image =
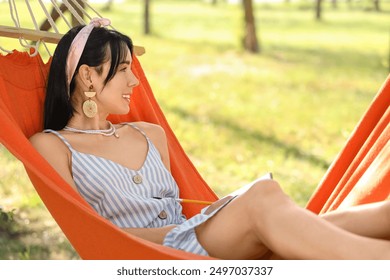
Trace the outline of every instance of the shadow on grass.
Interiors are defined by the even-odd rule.
[[[361,72],[370,73],[377,73],[378,69],[382,69],[385,74],[388,70],[384,62],[388,58],[385,56],[381,56],[381,54],[373,51],[372,52],[368,51],[364,52],[347,48],[341,48],[331,49],[319,46],[317,47],[308,47],[302,48],[302,46],[283,45],[272,44],[272,43],[264,47],[264,55],[274,59],[274,60],[278,61],[294,63],[302,63],[303,61],[308,65],[317,66],[318,71],[323,71],[323,69],[337,69],[337,71],[343,71],[347,73],[352,73],[358,69],[361,74]]]
[[[242,47],[237,45],[237,41],[226,42],[228,41],[219,41],[215,39],[211,38],[205,38],[199,39],[195,41],[191,38],[187,38],[171,37],[167,34],[163,34],[160,32],[156,31],[148,35],[150,37],[168,42],[173,45],[182,46],[186,47],[182,48],[183,52],[177,55],[183,55],[186,53],[191,53],[193,54],[200,53],[206,48],[211,50],[217,54],[229,51],[240,51],[238,52],[244,51]],[[237,38],[237,39],[239,43],[239,38]]]
[[[323,159],[315,155],[303,151],[297,146],[288,144],[284,142],[276,137],[272,135],[267,135],[259,131],[253,131],[237,123],[221,118],[210,116],[210,122],[216,126],[225,128],[231,131],[235,135],[244,141],[251,141],[259,143],[264,143],[273,147],[277,149],[282,150],[286,158],[293,157],[305,161],[322,169],[327,170],[330,164],[330,163]],[[181,108],[169,106],[161,102],[163,107],[177,115],[181,118],[190,119],[198,124],[204,122],[197,116]]]
[[[366,74],[377,73],[382,69],[383,73],[387,73],[390,66],[387,64],[388,58],[386,53],[383,55],[375,51],[353,49],[349,47],[330,48],[326,45],[306,46],[290,44],[281,44],[277,42],[262,42],[262,51],[256,55],[270,58],[277,62],[307,65],[314,69],[316,68],[320,73],[325,69],[333,69],[338,72],[352,73],[356,73],[356,69],[359,69],[358,73],[368,73]],[[192,42],[190,38],[172,38],[164,34],[157,33],[150,35],[158,39],[164,40],[173,44],[185,46],[186,52],[193,53],[197,53],[201,50],[207,49],[211,50],[217,54],[233,51],[239,53],[245,53],[239,38],[235,41],[230,42],[214,40],[210,38]],[[333,40],[338,40],[336,35]],[[386,32],[383,36],[388,36]],[[184,50],[181,55],[185,55]]]

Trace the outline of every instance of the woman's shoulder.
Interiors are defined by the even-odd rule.
[[[53,151],[54,150],[60,150],[64,149],[64,145],[60,139],[55,135],[52,133],[40,132],[35,134],[29,138],[30,143],[39,151],[49,150]]]
[[[146,134],[148,137],[153,138],[158,138],[162,137],[165,138],[165,132],[163,128],[160,125],[147,122],[132,122],[134,123],[130,123],[135,126]]]
[[[71,173],[71,152],[58,136],[53,133],[40,132],[35,134],[29,139],[31,143],[34,147],[49,164],[75,189],[77,189],[73,181]]]
[[[145,133],[147,136],[159,151],[163,161],[169,171],[169,159],[167,138],[164,129],[159,125],[146,122],[134,122],[132,124]]]
[[[41,144],[42,142],[46,143],[46,142],[51,140],[52,139],[52,135],[48,133],[42,132],[38,132],[29,138],[29,140],[34,146],[37,145]]]

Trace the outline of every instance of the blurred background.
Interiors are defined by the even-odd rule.
[[[316,187],[389,73],[390,65],[390,0],[164,0],[89,0],[90,4],[105,17],[110,18],[114,27],[132,38],[136,45],[145,47],[147,53],[139,58],[158,101],[184,149],[206,181],[217,194],[222,196],[268,172],[272,172],[285,191],[295,202],[304,207]],[[21,164],[4,147],[0,146],[0,259],[75,259],[79,258],[36,194]],[[13,26],[8,1],[0,0],[0,25]],[[23,49],[16,40],[0,36],[0,47],[4,50]],[[11,0],[17,5],[21,21],[30,21],[24,0]],[[38,12],[38,0],[29,3],[37,8],[37,23],[44,24],[45,15]],[[50,57],[46,52],[41,52],[45,62]],[[55,45],[48,47],[54,51]]]

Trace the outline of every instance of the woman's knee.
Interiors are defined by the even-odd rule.
[[[268,241],[272,239],[273,234],[270,230],[274,221],[274,217],[277,217],[283,208],[291,204],[291,200],[286,196],[277,182],[273,180],[264,180],[256,183],[241,197],[246,200],[243,204],[247,211],[247,216],[250,222],[251,228],[254,230],[255,234],[260,242],[266,244],[266,240]]]
[[[259,181],[258,181],[248,190],[248,194],[257,198],[260,199],[268,198],[272,196],[283,196],[284,194],[278,182],[274,180],[270,179]]]
[[[248,201],[248,205],[251,209],[251,211],[257,211],[267,209],[276,205],[279,205],[285,201],[289,200],[288,198],[282,190],[278,182],[273,180],[263,180],[258,182],[257,182],[247,191],[245,195],[247,196]]]

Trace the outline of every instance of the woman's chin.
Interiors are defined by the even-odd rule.
[[[130,107],[126,107],[128,108],[123,108],[116,110],[110,114],[114,115],[125,115],[129,113],[130,111]]]
[[[124,115],[129,113],[130,111],[130,107],[129,106],[126,110],[122,110],[124,111],[120,114]]]

